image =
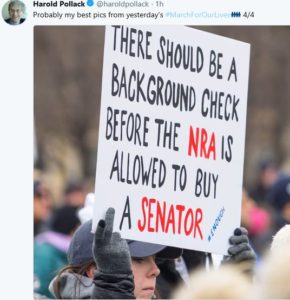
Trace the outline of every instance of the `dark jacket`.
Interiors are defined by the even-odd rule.
[[[160,274],[157,278],[157,290],[156,294],[157,298],[162,299],[168,299],[172,298],[173,294],[173,293],[178,286],[183,282],[183,280],[178,272],[175,267],[175,263],[173,259],[165,259],[157,258],[156,262],[158,267],[160,270]]]
[[[179,273],[176,269],[174,260],[165,259],[157,258],[157,264],[160,270],[160,274],[157,278],[157,288],[158,298],[165,299],[172,298],[174,292],[179,285],[183,283],[183,280]],[[192,272],[198,268],[206,266],[205,265],[206,256],[204,252],[189,250],[184,249],[182,256],[185,262],[188,272]]]
[[[113,274],[115,275],[106,274],[97,271],[94,278],[94,286],[91,299],[135,299],[134,292],[134,282],[132,274]]]
[[[17,25],[19,24],[14,24],[11,19],[12,18],[7,18],[9,19],[5,19],[5,22],[11,25]],[[21,18],[20,21],[19,25],[20,24],[22,24],[25,20],[25,18]]]

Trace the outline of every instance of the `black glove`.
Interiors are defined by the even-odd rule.
[[[229,262],[238,263],[246,261],[255,261],[256,257],[255,253],[251,247],[249,243],[248,234],[247,230],[243,227],[240,227],[235,229],[234,233],[235,234],[230,237],[229,242],[231,245],[228,250],[229,256],[225,256],[223,262]]]
[[[114,208],[109,208],[106,213],[105,220],[100,220],[97,227],[94,238],[93,247],[93,254],[97,267],[97,271],[107,274],[117,275],[120,274],[132,274],[131,265],[131,259],[129,249],[126,240],[122,239],[119,232],[113,232],[113,225],[115,212]]]

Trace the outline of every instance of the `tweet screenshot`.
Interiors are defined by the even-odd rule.
[[[1,179],[3,189],[1,227],[4,288],[3,299],[276,299],[289,299],[290,255],[290,22],[287,0],[263,3],[256,1],[114,0],[2,0],[0,25],[1,45]]]

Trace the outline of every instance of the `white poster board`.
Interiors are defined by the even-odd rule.
[[[240,222],[243,166],[249,66],[250,45],[246,43],[182,26],[141,26],[108,26],[106,30],[104,54],[101,108],[95,191],[96,197],[93,224],[94,229],[99,219],[104,217],[107,207],[114,207],[116,211],[114,229],[121,232],[122,237],[184,248],[223,254],[227,253],[228,239]]]

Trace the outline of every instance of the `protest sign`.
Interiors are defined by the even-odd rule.
[[[104,54],[100,121],[95,192],[96,196],[93,225],[94,229],[108,207],[114,207],[116,211],[114,229],[121,232],[122,237],[190,249],[226,254],[228,246],[228,239],[236,227],[240,225],[240,218],[246,115],[250,45],[245,43],[183,26],[167,27],[160,26],[146,27],[108,26],[106,30]]]

